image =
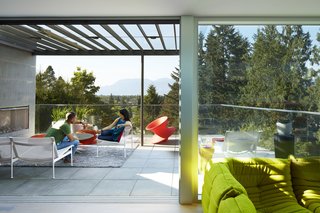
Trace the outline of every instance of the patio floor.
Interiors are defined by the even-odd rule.
[[[179,145],[147,145],[138,147],[121,168],[78,168],[56,167],[56,179],[52,179],[52,169],[49,167],[15,167],[15,175],[14,179],[10,179],[10,167],[0,167],[0,211],[13,212],[50,212],[48,208],[54,208],[54,212],[59,211],[53,203],[58,203],[66,208],[74,209],[73,203],[77,203],[77,209],[84,211],[88,207],[80,208],[84,203],[96,209],[102,208],[104,209],[120,207],[115,203],[121,203],[124,209],[118,212],[132,212],[136,207],[138,212],[149,212],[151,209],[155,212],[189,212],[201,212],[200,205],[186,207],[179,205],[178,198],[179,174],[178,161]],[[147,205],[158,203],[165,208],[156,210],[153,204],[149,207]],[[140,207],[145,205],[147,209],[142,211]],[[26,211],[26,205],[30,210]],[[62,212],[66,209],[60,209]]]

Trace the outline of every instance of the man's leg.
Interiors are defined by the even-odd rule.
[[[72,154],[74,155],[76,151],[79,144],[79,140],[69,141],[68,137],[66,137],[58,144],[57,145],[57,149],[61,149],[67,147],[71,145],[73,145],[72,150]],[[72,157],[70,155],[66,157],[69,159]]]

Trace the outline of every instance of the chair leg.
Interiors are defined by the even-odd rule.
[[[99,148],[98,141],[97,139],[96,146],[96,157],[99,157],[98,152],[99,154]]]
[[[71,149],[71,166],[73,166],[73,153]]]
[[[53,162],[52,167],[52,178],[55,179],[55,162]]]
[[[11,162],[11,178],[13,178],[13,162]]]

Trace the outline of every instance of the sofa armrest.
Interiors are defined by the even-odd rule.
[[[206,171],[202,194],[202,204],[204,213],[208,212],[212,213],[213,212],[217,212],[221,201],[227,199],[231,197],[236,197],[241,194],[247,195],[245,188],[233,177],[225,163],[211,163],[210,170]]]
[[[253,204],[249,198],[244,194],[240,194],[239,196],[233,197],[228,198],[221,201],[219,206],[218,209],[218,213],[255,213],[256,211],[256,210]]]

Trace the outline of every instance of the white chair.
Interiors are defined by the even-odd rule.
[[[242,155],[243,156],[248,154],[250,155],[254,155],[255,157],[258,141],[259,141],[261,132],[253,131],[227,131],[225,135],[224,145],[223,149],[225,156],[229,157],[232,156],[238,156]]]
[[[126,149],[127,141],[131,141],[131,148],[133,148],[133,140],[132,127],[130,126],[126,126],[123,131],[122,135],[119,142],[103,140],[102,139],[98,139],[98,134],[97,137],[97,141],[96,145],[97,149],[97,158],[99,155],[99,147],[110,146],[123,146],[124,156],[125,159],[127,155]]]
[[[73,145],[58,150],[55,141],[54,137],[34,138],[12,137],[13,145],[13,149],[16,156],[19,160],[36,163],[52,162],[52,178],[55,178],[55,163],[60,160],[69,155],[71,155],[71,166],[73,166],[73,160],[72,149]]]
[[[13,151],[13,143],[11,138],[7,137],[0,137],[0,163],[10,163],[11,169],[11,178],[13,178],[13,163],[18,160],[15,155]]]

